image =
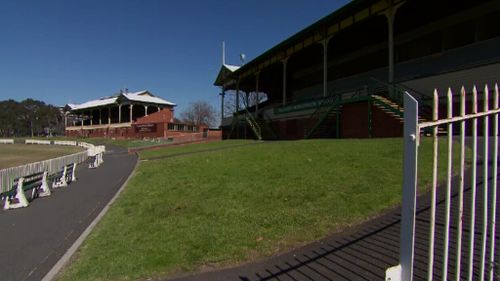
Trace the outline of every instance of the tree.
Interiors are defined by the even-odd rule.
[[[231,117],[236,111],[236,91],[227,91],[225,96],[224,107],[224,117]],[[240,91],[239,95],[240,95],[238,100],[239,104],[238,108],[240,111],[253,106],[256,104],[257,94],[254,92],[249,92],[247,100],[247,96],[245,92]],[[260,92],[258,96],[259,101],[258,102],[259,104],[267,100],[267,93]]]
[[[30,99],[26,99],[25,101],[19,102],[12,100],[0,101],[0,137],[24,136],[47,135],[60,135],[64,133],[64,126],[62,113],[59,108],[51,105],[48,105],[41,101]]]
[[[197,101],[190,104],[181,114],[181,118],[183,122],[190,123],[197,125],[206,125],[210,127],[216,126],[216,122],[217,118],[216,119],[217,112],[214,106],[210,105],[207,101]]]

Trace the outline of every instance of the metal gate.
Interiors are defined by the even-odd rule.
[[[499,233],[496,228],[497,198],[498,127],[499,101],[498,85],[493,91],[493,101],[489,99],[490,91],[486,85],[481,94],[482,98],[481,105],[482,109],[478,110],[478,90],[474,87],[471,95],[467,95],[463,87],[457,96],[449,89],[446,96],[446,118],[438,118],[439,99],[438,92],[434,90],[432,121],[419,123],[419,104],[408,92],[404,92],[404,163],[399,265],[389,268],[386,272],[386,280],[397,281],[426,280],[500,280],[499,255],[495,251]],[[420,207],[422,202],[417,202],[417,175],[419,142],[430,129],[433,140],[433,178],[427,207]],[[446,179],[441,182],[438,177],[439,142],[446,138]],[[419,240],[419,263],[415,264],[416,235],[420,235]],[[453,98],[459,98],[460,112],[453,113]],[[438,127],[445,127],[447,131],[445,138],[438,138]],[[453,158],[454,142],[459,146],[459,160]],[[426,223],[425,231],[416,232],[416,222],[420,226]],[[436,218],[437,207],[441,215],[437,223]],[[478,151],[478,144],[483,147]],[[459,131],[454,135],[454,129]],[[490,129],[490,120],[493,124]]]

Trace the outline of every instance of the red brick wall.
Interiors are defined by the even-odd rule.
[[[369,136],[368,126],[369,122],[368,113],[368,102],[360,102],[358,103],[346,104],[342,105],[342,109],[340,117],[340,132],[341,138],[368,138]]]
[[[173,122],[173,112],[172,108],[165,108],[157,112],[155,112],[143,117],[137,119],[135,123],[137,124],[152,123],[159,123],[161,122],[166,123]]]
[[[377,107],[372,104],[372,137],[378,138],[385,137],[399,137],[403,136],[403,123],[397,119],[389,115]]]

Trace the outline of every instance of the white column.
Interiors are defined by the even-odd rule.
[[[394,23],[395,17],[397,10],[400,6],[404,4],[404,2],[399,4],[395,6],[390,5],[389,9],[385,12],[385,15],[387,19],[388,25],[388,56],[389,54],[388,63],[388,81],[391,85],[394,81]]]
[[[159,106],[157,108],[157,112],[159,112],[161,110]]]
[[[102,112],[100,107],[99,110],[99,125],[103,124],[102,123],[102,119],[101,121],[102,117]]]
[[[288,57],[286,57],[286,58],[282,60],[283,66],[283,99],[282,104],[285,105],[286,103],[287,84],[287,67]]]
[[[109,107],[108,110],[108,125],[112,124],[111,123],[111,107]]]
[[[144,106],[145,114],[144,116],[148,116],[148,106],[146,105]]]
[[[91,110],[89,111],[90,121],[90,126],[94,125],[93,124],[93,111]]]
[[[134,122],[133,121],[133,117],[132,119],[133,115],[133,104],[130,104],[129,108],[130,112],[129,110],[130,116],[130,123]]]

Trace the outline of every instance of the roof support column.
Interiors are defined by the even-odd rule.
[[[133,104],[130,104],[129,107],[129,115],[130,117],[129,122],[132,123],[133,121]]]
[[[239,94],[240,88],[239,90],[240,82],[240,78],[238,77],[236,84],[236,88],[235,107],[235,116],[232,117],[237,119],[236,132],[236,138],[239,138],[239,108],[240,102],[239,97],[240,99],[240,92]],[[233,120],[232,124],[235,124],[234,119]]]
[[[157,112],[159,112],[161,110],[159,106],[157,106]]]
[[[286,104],[287,94],[286,96],[287,90],[287,64],[289,57],[287,57],[282,60],[283,66],[283,91],[282,96],[283,94],[282,100],[282,104],[284,105]]]
[[[404,2],[394,6],[393,5],[391,0],[387,0],[385,1],[389,2],[389,7],[385,13],[386,19],[387,17],[388,27],[388,81],[389,85],[394,83],[394,23],[395,17],[397,10]]]
[[[89,111],[90,121],[90,126],[94,125],[93,124],[93,111],[91,110]]]
[[[64,118],[65,128],[67,127],[67,114],[69,113],[65,112],[64,114]]]
[[[322,41],[323,51],[323,97],[326,97],[327,95],[327,74],[328,68],[327,64],[328,56],[328,44],[331,38],[330,36],[329,38],[327,38]]]
[[[258,106],[259,100],[259,80],[260,72],[256,72],[255,77],[256,75],[256,79],[255,96],[255,117],[257,117]]]
[[[111,123],[111,107],[108,107],[108,125],[112,124]]]
[[[222,126],[222,122],[224,118],[224,103],[225,93],[225,89],[223,85],[222,87],[222,92],[220,93],[221,99],[221,124]]]
[[[143,116],[148,116],[148,106],[146,105],[144,105],[145,115]]]
[[[119,111],[118,109],[119,113],[118,111],[118,123],[121,123],[121,118],[122,120],[121,115],[121,110],[122,106],[120,103],[118,107]]]
[[[102,111],[100,107],[99,109],[99,125],[103,124],[102,123]]]
[[[239,98],[240,94],[239,93],[239,89],[240,79],[238,78],[236,85],[236,90],[235,107],[235,112],[238,113],[239,111],[239,102],[240,104]]]

